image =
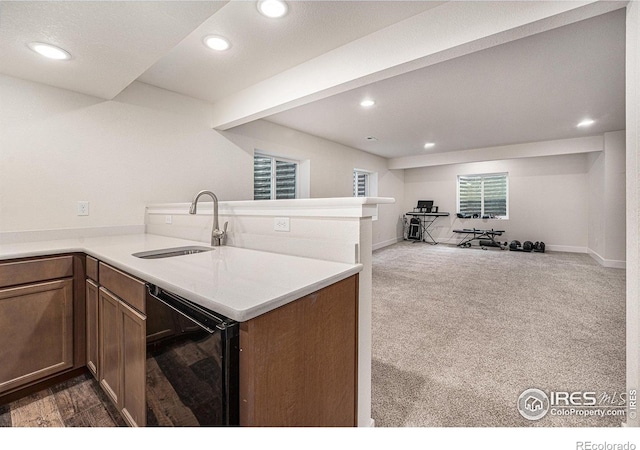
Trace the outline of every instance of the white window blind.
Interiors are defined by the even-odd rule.
[[[298,163],[294,161],[290,161],[255,152],[254,157],[254,200],[285,199],[293,199],[297,197],[297,187]]]
[[[507,217],[508,181],[506,172],[497,174],[475,175],[462,175],[458,176],[458,212],[465,215],[491,216],[500,217]]]
[[[354,171],[353,176],[353,193],[354,197],[364,197],[369,196],[369,174],[365,172]]]

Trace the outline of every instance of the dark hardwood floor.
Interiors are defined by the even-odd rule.
[[[96,381],[88,372],[79,376],[10,403],[0,406],[0,427],[117,427],[126,425],[119,413],[106,396]]]

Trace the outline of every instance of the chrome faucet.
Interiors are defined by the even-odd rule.
[[[206,194],[211,196],[213,200],[213,224],[211,238],[211,246],[219,246],[223,245],[223,239],[226,237],[228,222],[225,221],[224,230],[219,230],[218,211],[218,200],[215,194],[208,190],[203,190],[198,192],[191,204],[189,210],[189,214],[196,214],[197,210],[197,203],[200,197]]]

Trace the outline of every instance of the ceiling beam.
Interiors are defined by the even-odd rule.
[[[388,169],[409,169],[413,168],[467,163],[472,162],[491,161],[572,154],[598,152],[604,150],[604,135],[586,137],[510,145],[428,154],[393,158],[389,159]]]
[[[213,106],[212,127],[218,130],[225,130],[299,106],[378,81],[562,26],[625,7],[626,2],[586,1],[582,2],[552,1],[512,2],[461,2],[453,1],[441,5],[342,46],[220,100]]]

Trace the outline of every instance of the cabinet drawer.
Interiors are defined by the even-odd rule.
[[[144,314],[146,314],[145,302],[146,292],[145,283],[131,276],[101,262],[99,264],[99,275],[100,285],[102,286]]]
[[[92,257],[88,256],[86,256],[86,274],[87,278],[97,282],[98,280],[98,260]]]
[[[69,277],[73,275],[73,256],[63,256],[61,257],[56,257],[40,259],[0,263],[0,288],[4,287]]]

